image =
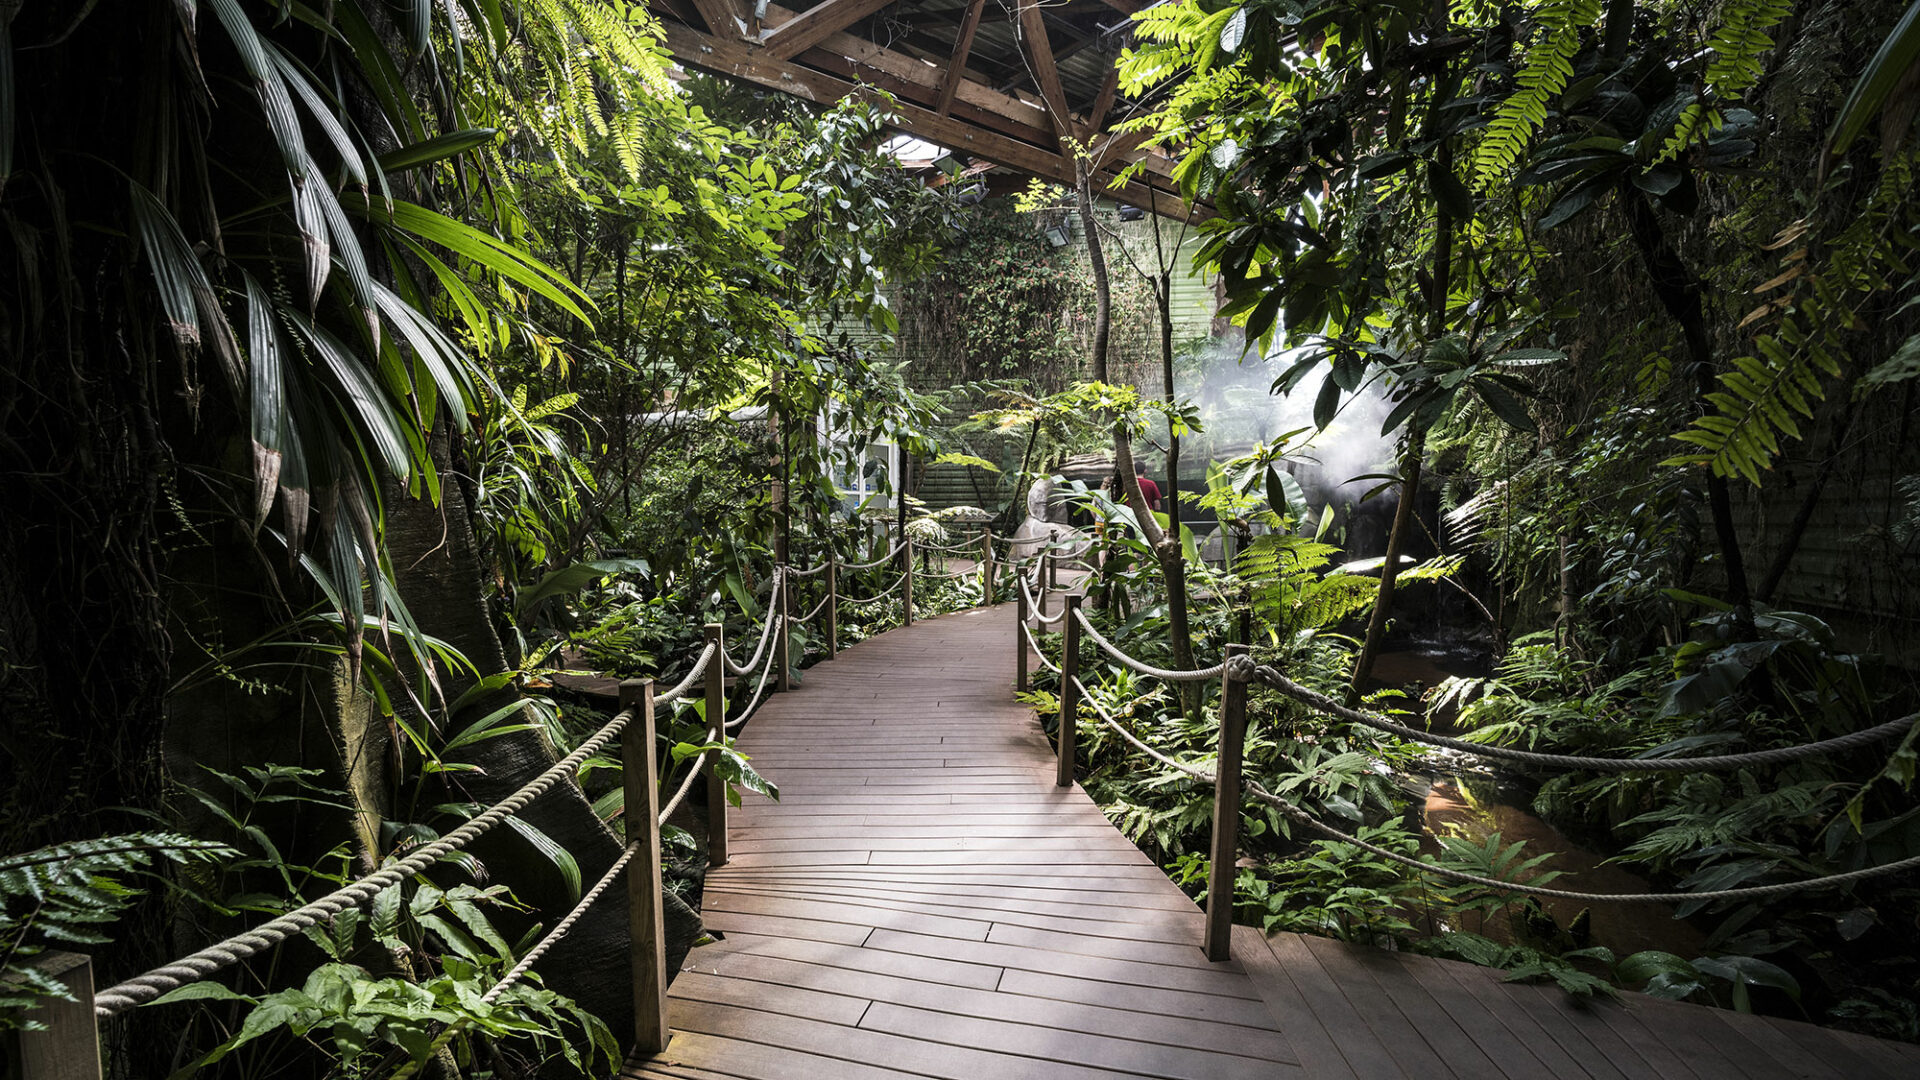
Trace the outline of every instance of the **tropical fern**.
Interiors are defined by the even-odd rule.
[[[1910,203],[1917,158],[1909,152],[1887,161],[1879,185],[1866,207],[1830,245],[1823,273],[1808,271],[1812,249],[1802,244],[1786,257],[1790,268],[1754,290],[1764,292],[1791,285],[1792,291],[1757,307],[1742,323],[1755,323],[1780,312],[1778,328],[1755,337],[1753,353],[1733,359],[1730,370],[1719,376],[1723,388],[1706,396],[1714,410],[1674,437],[1698,448],[1698,452],[1675,455],[1665,465],[1708,465],[1718,476],[1742,476],[1757,486],[1781,449],[1783,441],[1803,438],[1799,418],[1811,419],[1814,402],[1825,398],[1824,378],[1838,378],[1855,347],[1844,336],[1863,325],[1856,312],[1871,296],[1889,288],[1887,273],[1903,264],[1891,238],[1920,218]],[[1806,232],[1803,224],[1784,230],[1775,246],[1791,244]]]
[[[1484,189],[1495,185],[1526,149],[1532,137],[1547,121],[1549,105],[1564,89],[1573,72],[1573,60],[1581,47],[1581,33],[1596,24],[1601,14],[1601,0],[1552,0],[1537,7],[1532,15],[1535,31],[1526,53],[1526,59],[1516,77],[1516,90],[1501,102],[1476,152],[1475,177]]]
[[[1289,633],[1333,626],[1371,606],[1378,591],[1378,580],[1369,576],[1335,573],[1322,576],[1320,572],[1340,549],[1328,544],[1288,535],[1276,534],[1256,538],[1236,559],[1236,573],[1251,584],[1251,599],[1257,613]]]
[[[1722,25],[1710,43],[1712,55],[1707,67],[1706,78],[1708,85],[1721,96],[1737,94],[1755,85],[1764,73],[1760,60],[1775,44],[1767,32],[1787,18],[1794,5],[1788,0],[1733,0],[1722,8]]]
[[[126,878],[147,875],[156,862],[210,861],[238,854],[230,847],[177,834],[160,832],[132,834],[60,844],[0,859],[0,977],[14,985],[0,995],[0,1031],[40,1026],[23,1014],[46,996],[69,998],[62,982],[49,978],[26,961],[52,943],[95,945],[111,941],[105,930],[142,891],[129,885]]]

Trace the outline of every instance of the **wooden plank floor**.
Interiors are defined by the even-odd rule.
[[[752,800],[733,817],[730,864],[708,873],[702,916],[725,940],[693,950],[671,988],[673,1040],[664,1054],[630,1063],[623,1075],[636,1079],[851,1080],[925,1076],[953,1080],[1094,1080],[1137,1076],[1203,1080],[1434,1077],[1908,1077],[1920,1074],[1917,1048],[1630,995],[1627,1003],[1575,1008],[1558,991],[1500,982],[1499,973],[1454,963],[1236,927],[1233,962],[1209,963],[1200,952],[1201,913],[1080,790],[1053,786],[1051,749],[1032,712],[1011,700],[1013,614],[1005,607],[933,619],[871,639],[806,672],[804,686],[768,701],[739,744],[782,790],[781,801]]]

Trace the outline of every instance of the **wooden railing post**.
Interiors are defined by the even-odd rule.
[[[1245,734],[1247,683],[1236,677],[1231,661],[1249,651],[1246,644],[1234,643],[1226,647],[1228,667],[1222,676],[1220,733],[1216,769],[1216,789],[1212,828],[1212,846],[1205,917],[1204,953],[1210,961],[1229,960],[1235,885],[1237,874],[1237,836],[1240,818],[1242,756]]]
[[[88,955],[61,951],[47,951],[36,956],[26,964],[65,984],[74,1001],[45,997],[25,1016],[45,1026],[42,1030],[0,1033],[0,1075],[28,1080],[98,1080],[102,1075],[102,1059],[95,1013],[94,984]],[[13,988],[0,983],[0,993]]]
[[[983,559],[981,567],[982,606],[990,606],[993,602],[993,578],[994,566],[991,528],[983,526],[982,533]]]
[[[826,575],[828,595],[826,610],[826,634],[828,659],[837,658],[838,615],[837,562],[833,553],[829,551]]]
[[[620,683],[620,707],[634,715],[620,736],[625,800],[624,816],[629,840],[638,846],[627,867],[630,937],[630,960],[635,1022],[634,1051],[643,1057],[664,1051],[671,1036],[667,1015],[667,988],[659,820],[659,792],[653,680],[633,679]],[[710,670],[725,668],[716,657]]]
[[[904,573],[902,585],[903,593],[904,625],[911,626],[914,618],[913,605],[913,547],[910,536],[902,529],[902,549]]]
[[[705,674],[705,707],[709,743],[721,743],[725,737],[725,679],[727,671],[724,655],[724,639],[723,624],[710,622],[704,626],[705,640],[717,650]],[[708,818],[708,853],[710,866],[719,867],[727,864],[728,799],[726,782],[719,773],[717,756],[710,756],[705,769]]]
[[[1077,676],[1080,629],[1077,616],[1082,596],[1068,593],[1063,598],[1065,603],[1063,624],[1064,628],[1061,667],[1060,714],[1058,727],[1056,785],[1063,788],[1071,786],[1074,781],[1078,702]]]
[[[1029,688],[1028,668],[1029,664],[1026,637],[1026,624],[1029,618],[1024,582],[1017,580],[1013,591],[1016,611],[1016,625],[1014,638],[1016,646],[1016,689],[1020,692],[1026,692]],[[1015,572],[1017,576],[1020,572],[1016,565]]]
[[[1049,531],[1049,546],[1046,558],[1046,584],[1049,589],[1058,589],[1057,558],[1055,551],[1059,538],[1059,532],[1056,528]]]
[[[776,689],[780,692],[788,692],[791,688],[791,672],[790,653],[791,637],[789,620],[793,609],[792,590],[797,579],[789,575],[787,566],[783,563],[778,569],[779,594],[780,602],[776,611],[769,613],[769,618],[778,618],[773,631],[776,639],[773,661],[777,664]]]

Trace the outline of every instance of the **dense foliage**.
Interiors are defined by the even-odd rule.
[[[644,6],[623,0],[295,5],[216,1],[29,8],[0,15],[0,259],[7,346],[0,602],[0,696],[10,711],[4,822],[5,965],[44,992],[29,959],[50,943],[93,947],[102,986],[278,914],[440,837],[571,749],[602,712],[553,687],[557,668],[617,653],[624,672],[677,677],[707,620],[757,626],[775,556],[856,541],[830,477],[876,438],[915,444],[933,411],[870,346],[896,329],[884,284],[917,272],[946,235],[950,204],[883,155],[884,112],[777,105],[673,72]],[[601,755],[582,769],[583,792],[544,800],[474,848],[382,893],[371,905],[105,1026],[112,1075],[386,1075],[398,1064],[522,1076],[550,1061],[603,1070],[616,1065],[628,991],[565,952],[625,946],[624,904],[593,908],[552,960],[497,1001],[479,1000],[620,852],[619,762]],[[695,708],[661,719],[663,781],[675,780],[706,742]],[[738,787],[774,794],[729,747],[712,748]],[[32,994],[12,994],[3,1023],[32,1023]],[[698,924],[683,905],[670,914],[683,950]],[[850,630],[886,625],[880,608]]]
[[[1913,474],[1908,261],[1916,226],[1906,99],[1888,88],[1912,58],[1912,26],[1893,5],[1582,3],[1508,5],[1204,0],[1149,9],[1121,63],[1123,88],[1164,96],[1134,127],[1174,152],[1186,194],[1211,206],[1196,266],[1221,275],[1227,306],[1279,397],[1302,398],[1314,429],[1372,410],[1399,463],[1359,486],[1399,500],[1383,561],[1344,564],[1340,497],[1298,498],[1302,431],[1279,432],[1236,460],[1215,463],[1204,505],[1228,524],[1224,566],[1188,561],[1179,593],[1198,597],[1189,635],[1170,628],[1172,569],[1154,564],[1139,509],[1088,496],[1120,558],[1094,588],[1125,647],[1165,666],[1186,637],[1203,660],[1246,633],[1259,656],[1320,690],[1462,729],[1470,739],[1568,753],[1681,755],[1800,745],[1909,714],[1916,702],[1910,596],[1820,592],[1835,575],[1904,580],[1913,556],[1904,476]],[[1571,836],[1678,894],[1800,879],[1893,862],[1920,850],[1911,797],[1914,739],[1728,774],[1616,776],[1473,770],[1461,785],[1476,814],[1433,819],[1426,780],[1464,766],[1325,719],[1256,689],[1248,775],[1362,840],[1488,878],[1552,879],[1559,865],[1500,836],[1496,804],[1520,798]],[[1900,876],[1749,901],[1676,902],[1688,956],[1652,950],[1621,959],[1596,939],[1589,913],[1454,885],[1327,839],[1249,804],[1236,906],[1262,923],[1497,963],[1589,993],[1605,983],[1827,1019],[1912,1038],[1914,890]],[[1172,770],[1150,770],[1110,735],[1088,741],[1089,789],[1185,882],[1204,882],[1207,794]],[[1104,704],[1194,761],[1206,761],[1218,728],[1088,650]],[[1376,675],[1382,653],[1414,651],[1435,624],[1483,647],[1488,670],[1423,681]],[[1849,500],[1876,500],[1864,535],[1839,539],[1818,520]],[[1863,136],[1867,101],[1890,103],[1877,141]],[[1139,421],[1117,409],[1100,419],[1126,442]],[[1169,543],[1199,546],[1162,519]],[[1843,58],[1877,53],[1865,73]]]

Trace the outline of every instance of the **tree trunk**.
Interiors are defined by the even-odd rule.
[[[1654,207],[1642,193],[1623,182],[1619,191],[1632,234],[1658,300],[1682,330],[1694,383],[1695,408],[1704,413],[1711,408],[1706,397],[1717,388],[1709,331],[1703,307],[1704,286],[1673,247],[1659,221]],[[1730,493],[1727,480],[1709,470],[1706,478],[1710,512],[1727,582],[1728,598],[1747,637],[1752,635],[1752,601],[1740,545],[1732,516]]]
[[[1417,417],[1409,422],[1406,452],[1403,456],[1400,495],[1381,571],[1381,580],[1366,634],[1346,695],[1348,706],[1357,704],[1370,674],[1386,631],[1399,571],[1399,562],[1415,513],[1427,431]],[[1436,341],[1446,329],[1454,244],[1454,222],[1443,208],[1435,207],[1435,242],[1429,310],[1429,338]],[[1442,141],[1432,168],[1451,173],[1455,157],[1451,141]],[[1446,9],[1436,4],[1436,20],[1444,22]]]
[[[1160,570],[1169,602],[1169,641],[1176,668],[1191,669],[1194,665],[1177,509],[1170,516],[1171,532],[1160,531],[1143,497],[1133,466],[1129,433],[1122,427],[1115,430],[1115,457],[1125,499],[1132,506]],[[1108,382],[1108,344],[1111,310],[1111,291],[1108,270],[1093,210],[1090,170],[1083,158],[1076,165],[1076,199],[1086,239],[1096,298],[1092,364],[1096,382]],[[1170,394],[1171,356],[1171,330],[1163,307],[1163,339]],[[1182,684],[1181,699],[1184,707],[1191,684]]]
[[[1402,481],[1400,498],[1388,540],[1379,588],[1361,651],[1356,661],[1347,696],[1349,706],[1357,704],[1364,684],[1370,675],[1386,632],[1397,582],[1399,561],[1417,509],[1416,505],[1424,453],[1425,431],[1417,428],[1410,433],[1402,461]]]

